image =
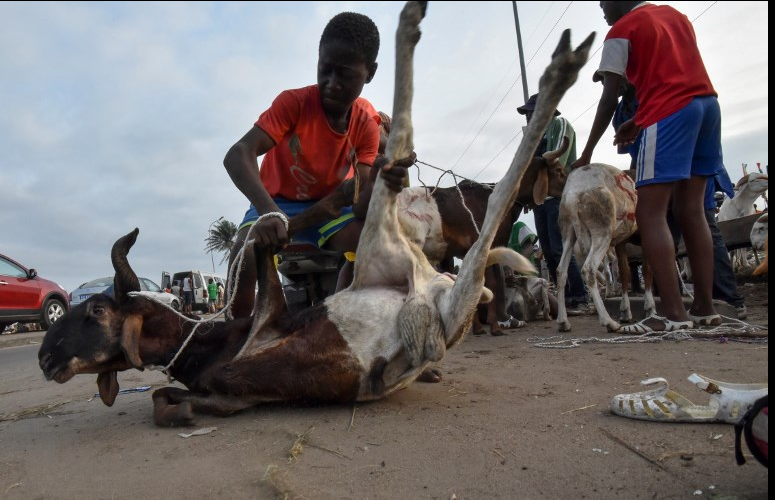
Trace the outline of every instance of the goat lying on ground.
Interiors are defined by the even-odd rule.
[[[768,233],[768,213],[763,213],[756,221],[753,225],[750,234],[750,238],[757,266],[761,264],[758,255],[758,250],[763,252]]]
[[[39,350],[39,363],[47,379],[63,383],[79,373],[97,373],[101,399],[111,405],[118,392],[116,371],[164,365],[168,373],[189,389],[165,387],[154,392],[154,421],[161,426],[192,424],[193,412],[227,415],[265,401],[341,402],[366,401],[381,398],[410,384],[430,362],[440,360],[448,348],[461,341],[470,326],[476,305],[487,292],[482,285],[486,264],[505,257],[509,266],[527,273],[533,268],[515,252],[502,249],[490,250],[499,223],[514,200],[522,173],[562,95],[575,82],[578,71],[586,61],[593,34],[574,53],[566,30],[541,82],[541,100],[510,168],[491,196],[480,236],[465,257],[456,280],[435,271],[420,249],[399,231],[396,196],[379,177],[374,188],[358,251],[353,285],[293,317],[288,314],[271,253],[254,247],[259,289],[252,317],[207,324],[208,330],[192,335],[192,325],[181,321],[176,312],[131,291],[139,290],[137,278],[125,258],[137,235],[137,229],[116,242],[111,256],[116,271],[114,300],[99,293],[73,309],[49,329]],[[387,154],[390,159],[405,156],[413,149],[410,115],[412,58],[425,6],[409,1],[402,11],[397,34],[396,100]]]
[[[514,285],[506,287],[506,310],[508,314],[522,318],[526,321],[534,321],[540,319],[548,321],[557,314],[557,302],[555,297],[549,293],[549,282],[544,279],[533,276],[514,276]]]
[[[764,259],[758,267],[754,270],[752,274],[756,276],[767,274],[768,276],[768,236],[766,236],[763,245],[765,254]]]
[[[597,275],[600,264],[611,246],[615,247],[622,286],[622,299],[620,305],[620,321],[632,321],[632,316],[628,293],[630,282],[630,273],[625,244],[636,230],[635,211],[637,196],[634,183],[627,173],[613,166],[602,164],[592,164],[574,170],[568,177],[560,205],[559,221],[563,238],[563,252],[558,268],[558,322],[560,331],[570,331],[564,299],[568,268],[573,250],[577,242],[583,263],[581,272],[588,290],[594,302],[601,325],[606,326],[609,332],[616,332],[621,326],[610,317],[601,298],[597,281]],[[648,313],[654,310],[654,298],[647,286],[645,308]]]

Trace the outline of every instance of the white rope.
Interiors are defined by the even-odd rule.
[[[669,332],[650,332],[639,335],[630,335],[611,337],[566,338],[561,335],[549,337],[531,337],[525,340],[537,347],[563,349],[574,348],[586,343],[605,344],[654,343],[669,340],[679,341],[684,340],[717,340],[721,342],[727,342],[731,340],[740,341],[744,338],[752,339],[744,341],[751,343],[768,343],[768,337],[755,334],[760,330],[767,330],[766,327],[755,325],[733,318],[722,316],[724,322],[719,326],[707,329],[685,329]]]
[[[169,381],[172,382],[172,377],[168,372],[192,338],[198,328],[202,324],[214,322],[214,319],[222,314],[223,310],[210,319],[194,319],[186,316],[171,306],[162,302],[156,297],[145,295],[140,292],[133,292],[127,294],[129,297],[140,296],[155,302],[176,314],[182,322],[178,323],[182,326],[186,322],[194,323],[195,325],[192,330],[171,361],[167,365],[163,367],[156,365],[145,365],[144,367],[150,370],[161,371],[167,375]]]
[[[289,226],[289,222],[287,217],[284,213],[280,212],[268,212],[258,217],[254,224],[259,224],[265,220],[269,218],[279,218],[283,223],[287,233]]]
[[[491,190],[494,188],[486,184],[482,184],[454,173],[452,170],[444,170],[424,162],[417,160],[414,164],[420,163],[435,169],[442,171],[442,175],[437,179],[436,184],[431,191],[429,195],[432,196],[435,191],[439,188],[439,184],[445,175],[448,174],[452,175],[455,187],[461,200],[464,209],[465,209],[469,216],[473,226],[476,232],[477,236],[480,234],[480,229],[472,212],[466,204],[463,194],[459,186],[458,178],[469,181],[469,182],[478,184]],[[419,166],[418,168],[418,179],[424,188],[429,188],[422,180],[419,175]]]

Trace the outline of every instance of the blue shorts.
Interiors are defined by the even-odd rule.
[[[641,141],[636,164],[636,187],[652,184],[673,182],[690,178],[692,176],[712,176],[723,164],[721,141],[721,116],[718,101],[715,96],[694,97],[689,104],[680,110],[641,131]]]
[[[319,225],[313,226],[296,233],[290,241],[311,243],[319,248],[323,247],[329,238],[354,220],[354,215],[352,211],[352,207],[348,206],[341,209],[342,216]],[[274,201],[280,210],[286,214],[289,218],[295,216],[316,203],[316,201],[294,201],[281,198],[273,198]],[[251,226],[258,220],[259,214],[253,204],[251,204],[237,230]]]

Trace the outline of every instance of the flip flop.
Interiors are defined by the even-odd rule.
[[[636,323],[629,325],[623,325],[617,332],[628,334],[639,334],[657,332],[670,332],[685,329],[690,329],[694,327],[693,321],[673,321],[661,316],[652,315]],[[645,324],[650,320],[657,320],[662,322],[663,328],[661,329],[655,329]]]
[[[614,414],[633,419],[667,422],[711,422],[735,424],[753,405],[761,397],[768,394],[768,383],[750,384],[737,384],[717,381],[695,373],[688,377],[698,388],[710,394],[710,400],[707,406],[697,405],[685,397],[669,389],[667,381],[660,377],[644,380],[640,383],[645,386],[654,386],[654,388],[638,393],[616,395],[611,399],[610,408]]]
[[[497,321],[498,325],[502,328],[513,329],[521,328],[525,326],[526,322],[522,320],[517,319],[512,316],[509,316],[509,319],[505,321]]]
[[[713,326],[713,327],[721,325],[722,319],[719,314],[715,314],[704,316],[695,316],[690,314],[690,318],[696,327],[709,326]]]

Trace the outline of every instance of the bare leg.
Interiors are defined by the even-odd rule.
[[[493,291],[493,300],[486,306],[487,310],[487,322],[490,327],[490,333],[494,336],[506,335],[498,321],[504,321],[508,319],[505,313],[505,290],[502,272],[499,265],[494,265],[485,269],[485,286]]]
[[[681,229],[688,255],[694,281],[694,301],[691,308],[691,313],[700,316],[715,314],[712,298],[713,276],[713,243],[708,225],[699,222],[705,220],[703,200],[707,178],[703,176],[692,176],[690,179],[678,182],[676,186],[676,196],[674,196],[674,213]]]
[[[638,199],[636,211],[636,219],[641,236],[641,240],[644,256],[652,270],[653,276],[660,295],[662,314],[671,321],[689,321],[690,317],[683,304],[675,270],[675,249],[673,239],[667,224],[667,210],[672,190],[674,184],[652,184],[638,188]],[[693,224],[707,228],[707,224],[699,224],[697,219]],[[699,199],[699,208],[702,208],[702,199]]]

